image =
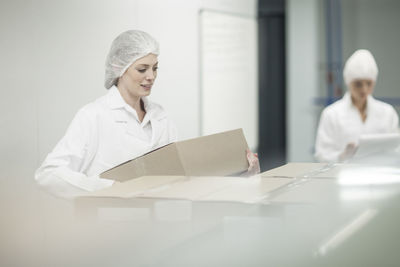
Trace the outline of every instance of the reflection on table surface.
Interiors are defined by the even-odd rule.
[[[345,164],[341,165],[316,165],[300,173],[288,183],[267,193],[256,203],[158,198],[118,198],[114,197],[80,198],[74,201],[59,199],[31,187],[0,181],[2,217],[0,259],[0,266],[199,266],[398,266],[400,259],[398,249],[400,244],[398,230],[400,211],[400,169],[392,166],[380,166]]]

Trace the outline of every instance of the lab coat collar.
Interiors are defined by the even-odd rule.
[[[373,109],[376,102],[375,98],[371,95],[369,95],[367,99],[367,105],[366,112],[367,116],[369,114],[371,114],[371,110]]]
[[[143,126],[150,122],[151,122],[152,132],[151,143],[154,148],[163,134],[165,129],[165,125],[161,120],[167,117],[166,112],[159,106],[153,103],[146,98],[148,97],[142,97],[146,114],[141,124]],[[110,108],[114,110],[126,110],[130,112],[137,118],[137,114],[132,107],[131,107],[125,102],[116,86],[113,86],[109,91],[107,95],[107,101]],[[117,120],[124,120],[123,113],[117,112],[115,115]]]
[[[374,97],[371,95],[370,94],[367,98],[367,102],[366,113],[367,115],[370,114],[371,110],[373,107],[376,101]],[[353,104],[351,98],[351,94],[348,92],[347,91],[343,97],[343,99],[347,104],[348,106],[352,108],[356,108]]]
[[[108,104],[111,109],[125,109],[132,112],[137,118],[137,113],[132,111],[134,111],[134,109],[127,104],[122,97],[117,87],[115,86],[114,86],[109,89],[109,91],[107,95]],[[166,114],[160,109],[156,109],[157,105],[155,105],[145,97],[141,97],[144,104],[144,107],[146,111],[146,115],[143,122],[145,123],[149,120],[155,119],[159,120],[166,117]]]
[[[112,109],[124,108],[126,106],[126,102],[123,99],[121,95],[116,86],[112,86],[109,90],[107,97],[109,107]]]

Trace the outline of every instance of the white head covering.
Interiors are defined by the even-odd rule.
[[[349,58],[346,62],[344,67],[343,74],[344,80],[347,86],[354,80],[359,79],[366,79],[371,80],[375,82],[377,78],[378,72],[378,68],[375,60],[373,56],[369,50],[361,49],[354,52]]]
[[[118,36],[115,39],[112,43],[105,65],[105,79],[104,86],[108,89],[117,83],[119,77],[121,77],[125,72],[136,60],[145,56],[151,53],[159,56],[159,46],[157,41],[151,36],[143,31],[135,30],[129,30],[122,33]]]

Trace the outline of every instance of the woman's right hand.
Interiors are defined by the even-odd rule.
[[[340,162],[342,162],[346,160],[351,158],[355,153],[357,150],[358,146],[354,143],[348,143],[344,151],[340,154],[339,159]]]
[[[247,158],[249,165],[248,170],[240,176],[249,177],[260,173],[260,166],[257,153],[252,153],[248,148],[246,151]]]

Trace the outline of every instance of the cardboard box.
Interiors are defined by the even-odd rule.
[[[298,178],[306,176],[319,171],[325,169],[327,165],[326,163],[288,163],[286,164],[281,166],[267,171],[260,174],[260,176],[265,177],[275,177],[294,178]]]
[[[229,131],[220,133],[187,140],[173,143],[167,145],[124,163],[100,174],[100,177],[116,180],[121,182],[136,178],[143,176],[166,175],[187,176],[224,176],[237,175],[247,170],[248,164],[246,153],[248,146],[243,133],[242,129]]]
[[[279,167],[269,170],[260,174],[260,176],[266,179],[270,179],[285,178],[292,179],[290,186],[284,188],[278,192],[273,192],[276,194],[270,196],[269,201],[272,203],[282,203],[305,204],[316,203],[320,200],[322,200],[332,196],[332,185],[337,182],[333,179],[319,179],[322,178],[335,178],[334,174],[331,169],[337,170],[336,164],[300,162],[296,162],[294,163],[288,163]]]
[[[116,184],[111,187],[90,193],[82,198],[123,198],[127,199],[134,198],[161,199],[175,199],[195,201],[218,201],[229,202],[256,203],[262,200],[271,192],[292,182],[294,179],[282,178],[264,178],[259,176],[247,177],[200,176],[195,177],[177,176],[144,176],[136,179],[132,179],[123,183]]]

